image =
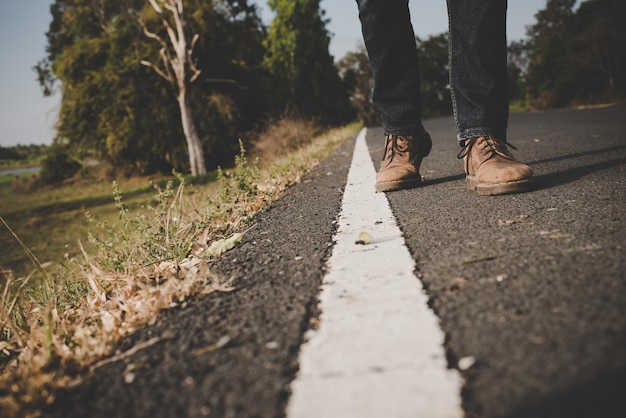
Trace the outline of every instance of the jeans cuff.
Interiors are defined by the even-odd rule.
[[[464,142],[468,139],[480,137],[482,136],[495,138],[502,141],[506,141],[506,132],[500,132],[491,128],[471,128],[463,131],[457,135],[457,140],[458,144],[462,147],[464,146]]]
[[[418,124],[420,125],[416,125],[401,127],[383,127],[385,134],[392,135],[402,136],[406,136],[417,135],[426,131],[422,124]]]

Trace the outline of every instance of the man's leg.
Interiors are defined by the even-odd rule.
[[[418,186],[421,181],[419,166],[423,157],[429,153],[431,146],[430,136],[424,131],[421,121],[420,92],[420,78],[415,38],[409,15],[408,0],[357,0],[365,45],[368,52],[374,80],[373,102],[380,116],[386,137],[385,154],[377,179],[376,190],[381,191],[389,191]]]
[[[528,166],[516,161],[507,147],[506,136],[508,116],[506,17],[507,0],[447,0],[449,16],[450,35],[450,76],[452,100],[458,135],[457,140],[464,148],[458,157],[463,158],[467,176],[468,188],[489,195],[512,193],[526,190],[532,171]]]

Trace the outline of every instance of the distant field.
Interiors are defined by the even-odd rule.
[[[118,213],[113,200],[112,183],[107,181],[87,184],[71,183],[53,187],[46,187],[29,191],[12,191],[15,175],[0,176],[0,214],[23,242],[42,263],[50,261],[56,264],[62,262],[67,257],[77,256],[79,252],[77,244],[79,240],[88,248],[87,235],[89,225],[85,214],[88,210],[99,220],[107,220],[113,223],[118,221]],[[13,270],[15,277],[26,277],[34,268],[26,253],[14,237],[4,226],[0,224],[0,270]],[[151,203],[155,190],[150,186],[148,176],[119,180],[119,185],[124,194],[124,201],[132,210]],[[33,174],[21,174],[22,179]],[[0,284],[4,280],[0,276]]]

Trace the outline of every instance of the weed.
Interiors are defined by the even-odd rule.
[[[254,160],[252,165],[248,164],[246,153],[242,140],[239,141],[240,149],[240,153],[236,156],[235,163],[235,169],[233,175],[237,188],[239,191],[248,195],[256,193],[256,188],[255,184],[260,178],[260,173],[258,167],[258,158]]]

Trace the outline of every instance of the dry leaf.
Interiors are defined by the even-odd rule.
[[[362,231],[359,235],[358,239],[355,243],[355,244],[360,245],[367,245],[372,243],[373,241],[373,237],[368,233],[364,231]]]
[[[207,250],[207,255],[213,258],[216,258],[227,251],[235,247],[238,242],[243,238],[243,234],[239,233],[234,233],[231,237],[213,242]]]

